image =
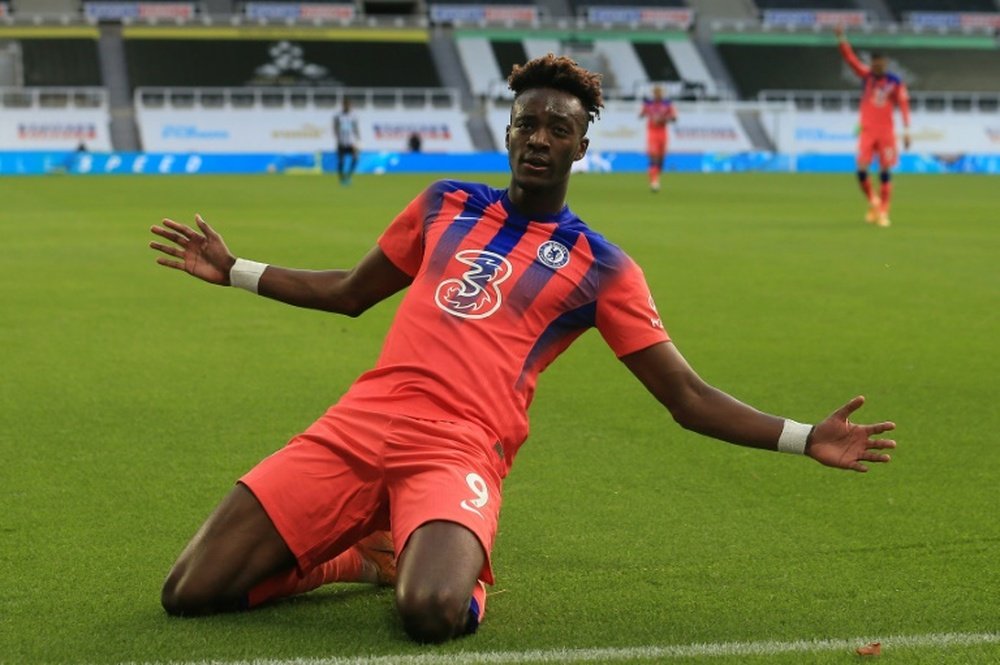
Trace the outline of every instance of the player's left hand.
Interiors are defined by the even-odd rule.
[[[909,132],[905,132],[903,136],[903,144],[905,150],[909,150],[911,145],[911,138]]]
[[[865,399],[862,395],[854,398],[834,412],[815,427],[804,454],[829,467],[865,472],[869,469],[862,462],[886,463],[890,461],[890,455],[878,451],[896,447],[896,441],[887,439],[871,439],[870,437],[895,429],[895,423],[888,421],[867,425],[859,425],[850,422],[849,416],[863,405]]]

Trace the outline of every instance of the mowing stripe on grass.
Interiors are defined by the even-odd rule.
[[[864,637],[830,640],[818,640],[743,642],[728,642],[684,645],[611,648],[565,649],[381,656],[279,659],[261,659],[234,661],[212,660],[160,663],[145,663],[141,665],[440,665],[502,665],[520,663],[557,663],[600,662],[630,660],[660,660],[698,657],[765,656],[793,653],[844,652],[853,653],[855,649],[871,642],[880,642],[884,649],[965,646],[1000,642],[1000,633],[935,633],[922,635],[880,637]],[[133,662],[121,665],[139,665]]]

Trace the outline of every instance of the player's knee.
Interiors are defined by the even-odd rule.
[[[467,615],[468,594],[460,594],[451,589],[419,586],[411,588],[397,587],[396,602],[405,630],[412,639],[420,643],[439,643],[464,633]]]
[[[857,169],[857,177],[860,182],[865,182],[868,178],[868,173],[867,169]]]
[[[161,604],[166,613],[173,616],[181,616],[185,614],[185,602],[177,581],[171,576],[165,581],[161,591]]]
[[[880,182],[884,184],[890,182],[891,178],[891,174],[888,170],[880,171]]]
[[[188,575],[178,574],[173,570],[165,582],[161,591],[161,604],[168,615],[176,616],[191,616],[205,613],[209,611],[213,600],[207,592],[206,586],[198,583]]]

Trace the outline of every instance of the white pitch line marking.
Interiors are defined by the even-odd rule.
[[[934,634],[818,640],[704,643],[700,644],[614,648],[556,649],[501,652],[464,652],[460,653],[314,658],[240,660],[236,661],[217,660],[126,663],[120,665],[509,665],[523,663],[543,663],[550,664],[592,662],[609,662],[627,660],[664,660],[699,657],[749,656],[767,656],[794,653],[810,653],[842,651],[853,654],[855,649],[872,642],[880,642],[884,649],[965,646],[984,644],[1000,644],[1000,633],[932,633]]]

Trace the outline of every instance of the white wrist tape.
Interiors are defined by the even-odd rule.
[[[258,284],[262,274],[268,266],[268,264],[237,258],[230,272],[230,282],[233,287],[241,288],[256,294],[258,293]]]
[[[777,451],[793,454],[804,454],[809,434],[813,431],[811,425],[801,423],[791,420],[785,419],[782,431],[777,444]]]

